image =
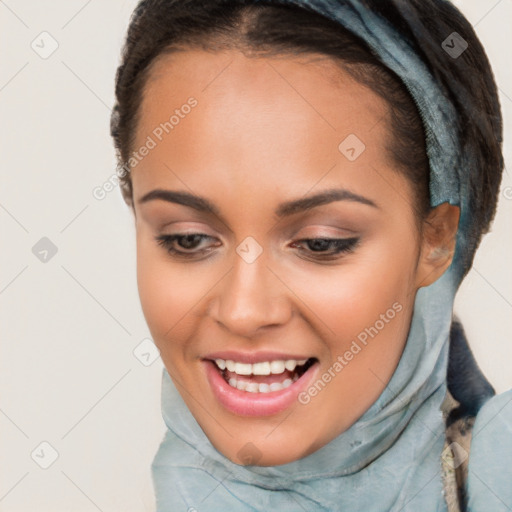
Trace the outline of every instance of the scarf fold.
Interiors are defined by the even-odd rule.
[[[314,11],[334,20],[363,39],[386,66],[401,78],[416,102],[425,127],[427,150],[431,170],[430,185],[431,205],[436,206],[447,201],[462,208],[454,260],[448,270],[433,284],[418,290],[408,338],[399,363],[389,383],[374,404],[348,429],[319,450],[297,461],[274,467],[242,466],[233,463],[214,448],[186,406],[164,367],[162,385],[162,414],[168,429],[153,461],[152,470],[158,512],[183,511],[307,510],[312,511],[447,511],[442,491],[441,458],[445,437],[441,406],[446,394],[446,376],[448,361],[448,345],[454,297],[465,271],[464,256],[469,249],[468,234],[472,214],[467,204],[471,163],[460,151],[460,145],[453,127],[457,114],[446,93],[436,81],[410,44],[385,20],[356,0],[337,1],[317,0],[279,0],[274,3],[298,5]],[[478,415],[471,450],[468,493],[471,512],[512,510],[512,478],[507,467],[498,478],[495,470],[501,450],[508,455],[500,463],[512,460],[512,391],[491,399]],[[485,503],[496,504],[489,509]],[[499,439],[499,447],[492,443]]]

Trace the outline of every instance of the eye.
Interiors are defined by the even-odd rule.
[[[220,242],[203,248],[197,249],[201,246],[201,242],[207,240],[215,240],[213,237],[199,233],[181,233],[183,234],[163,235],[156,236],[155,239],[159,245],[163,247],[170,255],[190,259],[210,252],[213,248],[220,245]],[[292,243],[291,247],[298,247],[301,252],[306,252],[308,256],[318,260],[336,259],[341,254],[352,252],[360,241],[358,237],[336,239],[338,238],[323,238],[303,239]],[[308,249],[304,249],[303,245],[307,245]]]
[[[311,256],[316,259],[335,259],[338,255],[351,252],[355,249],[359,241],[359,237],[354,237],[350,238],[344,238],[340,239],[336,238],[325,238],[303,239],[293,243],[292,246],[299,246],[301,251],[309,253],[308,256]],[[307,245],[308,249],[303,249],[303,244]]]
[[[155,238],[158,244],[165,248],[169,254],[186,258],[190,258],[204,253],[208,251],[208,248],[204,248],[199,250],[195,250],[202,241],[208,239],[214,240],[212,239],[214,238],[204,234],[196,233],[190,233],[186,234],[160,235]],[[180,248],[180,249],[176,248],[175,241]]]

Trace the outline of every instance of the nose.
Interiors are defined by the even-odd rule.
[[[269,269],[265,258],[261,256],[255,262],[249,263],[236,256],[234,265],[219,285],[216,296],[211,308],[210,313],[216,322],[232,334],[248,338],[253,338],[266,328],[282,326],[288,322],[292,315],[292,304],[286,293],[287,288],[277,276],[276,272]]]

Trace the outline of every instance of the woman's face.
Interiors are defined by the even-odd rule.
[[[420,262],[421,240],[412,207],[415,198],[407,180],[398,172],[387,148],[390,136],[386,101],[353,80],[328,60],[309,62],[304,58],[248,58],[236,51],[214,54],[197,50],[178,53],[159,59],[145,90],[133,149],[140,157],[132,172],[136,224],[138,285],[144,315],[164,363],[182,397],[206,435],[220,452],[238,464],[276,465],[290,462],[316,451],[354,423],[380,395],[395,370],[407,337],[416,290],[427,278]]]

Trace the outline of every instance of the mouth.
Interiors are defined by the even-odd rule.
[[[240,390],[252,393],[267,393],[281,390],[289,387],[292,383],[297,381],[315,362],[316,358],[311,358],[300,360],[277,360],[254,363],[241,363],[230,360],[217,359],[214,361],[224,379],[230,386]]]
[[[296,400],[299,393],[304,389],[314,377],[319,366],[318,359],[314,357],[299,359],[269,359],[255,362],[240,361],[241,357],[231,359],[219,357],[204,360],[208,379],[214,395],[223,406],[235,414],[247,416],[264,416],[278,413],[291,406]]]

